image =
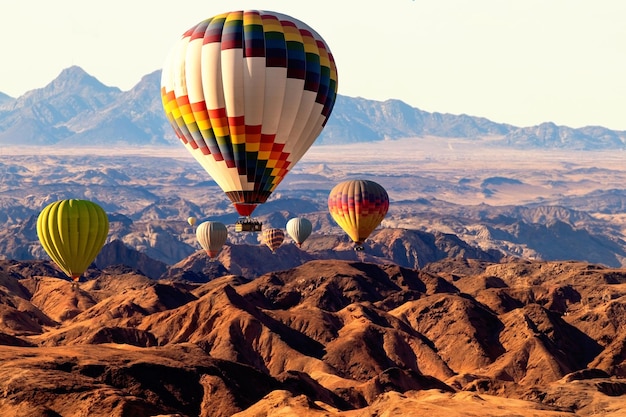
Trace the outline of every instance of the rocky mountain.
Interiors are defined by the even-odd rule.
[[[440,201],[402,202],[397,203],[398,214],[392,213],[388,222],[392,224],[400,222],[406,217],[421,219],[421,224],[431,224],[432,228],[444,229],[468,244],[486,251],[498,251],[504,255],[549,260],[583,260],[615,267],[622,266],[626,257],[626,249],[624,238],[619,230],[620,226],[610,224],[586,211],[596,211],[596,205],[609,200],[599,196],[596,201],[591,195],[580,199],[581,210],[575,210],[564,206],[535,203],[524,206],[497,206],[452,204]],[[622,209],[617,206],[606,212],[621,213]]]
[[[13,98],[4,93],[0,92],[0,106],[13,100],[14,100]]]
[[[110,87],[104,85],[78,67],[74,66],[62,71],[60,75],[44,88],[33,90],[14,100],[0,105],[0,143],[7,145],[22,145],[91,146],[168,144],[163,135],[167,122],[162,114],[158,97],[159,74],[155,73],[145,76],[134,88],[127,92],[121,92],[118,88]]]
[[[624,132],[617,132],[598,126],[589,126],[578,129],[575,129],[564,126],[558,126],[553,123],[547,122],[536,126],[517,129],[508,133],[504,138],[504,142],[508,145],[519,147],[540,148],[552,148],[575,149],[591,150],[604,149],[623,149],[624,145]]]
[[[79,67],[73,66],[62,71],[57,78],[45,87],[27,92],[21,97],[13,99],[5,95],[0,96],[0,145],[74,146],[125,145],[166,145],[178,142],[163,114],[160,96],[160,70],[147,75],[133,88],[125,92],[104,85]],[[505,147],[559,149],[623,149],[626,142],[626,132],[593,126],[575,129],[547,122],[538,126],[520,128],[508,124],[496,123],[480,117],[426,112],[395,99],[382,102],[340,95],[326,127],[316,142],[318,144],[334,144],[390,140],[402,138],[431,137],[463,138],[474,142],[489,138],[491,144]]]
[[[450,416],[618,416],[622,411],[626,392],[624,343],[625,271],[579,262],[533,262],[519,259],[502,262],[443,259],[419,271],[390,264],[334,260],[313,260],[291,269],[266,273],[253,279],[227,274],[203,284],[177,280],[154,280],[126,268],[114,267],[91,271],[88,280],[75,286],[53,274],[47,262],[0,261],[0,409],[4,415],[79,416],[311,416],[413,415]]]
[[[419,231],[396,229],[383,229],[373,234],[368,243],[368,251],[361,253],[354,251],[353,245],[346,236],[334,235],[315,235],[306,240],[300,249],[294,243],[285,243],[273,253],[264,245],[252,244],[230,244],[225,246],[215,261],[210,261],[202,249],[171,266],[157,278],[180,279],[201,282],[221,276],[226,273],[238,275],[250,279],[269,272],[294,268],[313,260],[338,260],[365,261],[378,264],[392,263],[405,267],[418,269],[443,259],[476,259],[495,262],[503,258],[502,253],[496,250],[487,251],[471,246],[452,235],[440,233],[433,234]],[[129,265],[141,271],[145,271],[139,263],[129,263],[129,257],[124,256],[107,258],[100,255],[95,262],[98,267],[102,268],[119,263]],[[108,253],[110,249],[105,246],[103,252]]]
[[[504,136],[516,129],[514,126],[495,123],[483,118],[459,115],[426,112],[412,107],[399,100],[391,100],[380,102],[359,98],[339,96],[331,117],[322,134],[316,143],[320,144],[365,142],[386,140],[411,137],[422,137],[427,136],[465,138],[477,140],[481,137],[488,136]]]

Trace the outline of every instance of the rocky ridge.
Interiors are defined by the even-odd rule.
[[[239,416],[296,414],[306,416],[357,416],[395,409],[406,414],[427,412],[433,415],[524,415],[548,416],[593,415],[601,408],[606,415],[618,415],[625,392],[624,318],[626,271],[579,262],[495,261],[447,258],[418,270],[390,264],[334,260],[311,260],[295,268],[270,272],[253,279],[228,274],[201,284],[178,279],[153,280],[132,269],[120,266],[90,271],[88,279],[76,287],[55,275],[47,262],[1,262],[0,267],[0,409],[14,415],[128,415]]]

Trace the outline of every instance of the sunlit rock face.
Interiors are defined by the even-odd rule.
[[[511,260],[503,262],[446,258],[419,270],[394,265],[354,261],[312,260],[294,268],[269,272],[251,279],[227,273],[196,284],[178,277],[155,280],[134,269],[121,266],[92,270],[78,285],[56,275],[48,262],[0,261],[0,369],[1,409],[9,415],[144,415],[280,415],[290,410],[299,414],[351,416],[395,409],[409,415],[429,410],[437,416],[479,411],[485,415],[502,415],[503,410],[517,415],[564,416],[575,407],[579,415],[592,415],[600,398],[606,410],[618,410],[623,391],[624,357],[619,354],[623,342],[626,274],[621,270],[580,262]],[[178,266],[184,277],[185,265],[193,269],[198,261],[192,259]]]

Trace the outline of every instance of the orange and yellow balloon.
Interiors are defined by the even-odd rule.
[[[264,203],[282,180],[309,148],[324,128],[335,103],[338,79],[334,58],[323,38],[306,24],[290,16],[270,11],[249,10],[228,12],[207,19],[188,29],[170,52],[162,71],[161,94],[165,113],[178,138],[227,195],[240,215],[249,217],[258,204]]]
[[[384,218],[389,208],[389,199],[386,190],[375,182],[367,180],[351,180],[337,184],[331,191],[328,198],[328,206],[330,214],[337,223],[349,236],[355,243],[355,249],[363,250],[363,243]]]
[[[50,257],[72,281],[77,281],[97,256],[105,242],[109,231],[109,223],[105,211],[97,204],[87,200],[71,199],[54,202],[44,208],[38,217],[37,224],[37,234],[44,249]]]

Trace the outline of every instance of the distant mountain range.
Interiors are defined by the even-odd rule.
[[[0,146],[24,145],[31,146],[113,146],[173,145],[178,142],[163,113],[160,96],[160,70],[143,77],[135,87],[127,91],[105,85],[79,67],[73,66],[62,71],[59,76],[43,88],[32,90],[17,99],[0,92]],[[495,122],[479,117],[425,112],[398,100],[377,101],[339,95],[333,112],[326,127],[316,142],[320,144],[365,142],[415,137],[446,137],[463,138],[476,141],[488,137],[491,145],[530,148],[594,150],[626,148],[626,131],[616,131],[598,126],[590,126],[576,129],[548,122],[529,127],[519,127]]]

